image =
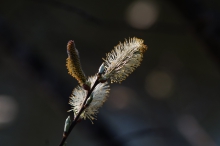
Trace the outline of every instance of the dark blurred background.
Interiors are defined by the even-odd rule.
[[[121,84],[111,84],[111,95],[100,111],[96,120],[93,125],[89,120],[83,121],[75,127],[67,141],[69,146],[216,146],[220,145],[220,74],[219,70],[220,58],[220,0],[214,0],[119,0],[92,0],[77,1],[69,0],[18,0],[2,0],[0,4],[0,146],[57,146],[61,140],[65,119],[70,113],[65,112],[71,108],[68,104],[68,98],[73,90],[77,85],[77,81],[68,75],[66,67],[66,45],[69,40],[74,40],[79,51],[83,69],[87,76],[95,75],[106,53],[113,49],[120,42],[127,38],[135,36],[145,40],[145,44],[149,47],[145,54],[142,64]]]

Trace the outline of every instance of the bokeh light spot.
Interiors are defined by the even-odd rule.
[[[156,21],[158,17],[158,12],[159,14],[158,8],[155,3],[147,1],[135,1],[128,7],[126,15],[127,21],[132,27],[139,29],[146,29],[152,26]]]
[[[13,121],[15,118],[17,114],[17,109],[18,111],[17,107],[18,107],[16,102],[12,97],[4,95],[0,95],[0,127],[4,126],[9,123]]]
[[[108,107],[112,109],[117,109],[117,110],[126,108],[129,104],[131,99],[134,98],[135,98],[136,95],[134,91],[131,89],[127,87],[120,85],[112,87],[111,91],[110,92],[110,96],[108,100],[108,105],[109,105]]]
[[[155,98],[160,99],[168,98],[172,93],[174,89],[174,82],[170,75],[166,72],[160,71],[155,71],[151,73],[146,77],[146,84],[145,86],[147,91],[151,96]]]
[[[217,145],[212,139],[209,135],[203,128],[195,118],[191,115],[181,115],[177,120],[177,127],[180,132],[189,142],[192,146],[217,146]]]

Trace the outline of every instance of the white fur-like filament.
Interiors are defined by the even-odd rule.
[[[91,121],[95,119],[99,109],[103,104],[106,100],[108,96],[110,90],[109,86],[107,82],[103,83],[99,83],[95,88],[92,93],[93,99],[91,103],[89,105],[83,112],[80,116],[80,118],[85,119],[87,118],[91,120]],[[69,103],[72,107],[71,112],[72,110],[75,114],[76,115],[79,111],[87,94],[87,91],[85,90],[80,86],[78,86],[78,87],[74,89],[72,94],[70,98],[70,102]],[[89,77],[88,80],[91,84],[91,89],[94,84],[96,80],[97,77],[95,76],[91,77]]]
[[[147,46],[143,44],[144,41],[135,37],[132,38],[130,38],[127,42],[127,40],[122,44],[123,43],[119,43],[119,45],[115,46],[113,50],[109,53],[107,55],[105,60],[104,58],[105,70],[105,74],[102,76],[107,79],[110,78],[111,82],[120,82],[126,79],[126,77],[136,69],[140,64],[142,60],[144,51],[146,51],[147,47]]]

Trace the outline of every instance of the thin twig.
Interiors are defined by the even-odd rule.
[[[83,102],[83,104],[82,104],[80,109],[78,113],[72,122],[70,126],[68,131],[63,133],[63,137],[61,143],[60,142],[59,146],[63,146],[65,142],[72,130],[75,126],[79,120],[80,116],[85,109],[86,109],[86,104],[85,106],[87,99],[88,99],[95,88],[99,83],[100,83],[99,78],[101,76],[97,75],[97,78],[93,86],[89,91],[88,89],[87,95]]]

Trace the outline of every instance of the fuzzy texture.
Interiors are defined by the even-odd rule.
[[[67,51],[68,57],[66,61],[66,65],[68,70],[68,73],[74,77],[79,83],[82,86],[86,81],[86,77],[82,69],[80,62],[78,50],[77,50],[73,41],[71,40],[70,40],[67,45]]]
[[[144,41],[135,37],[131,38],[129,38],[128,42],[126,39],[124,43],[120,43],[116,46],[114,48],[111,52],[106,55],[106,59],[104,59],[105,71],[105,75],[104,73],[103,78],[107,79],[110,78],[111,82],[111,83],[116,82],[122,83],[120,82],[124,80],[125,80],[127,76],[133,72],[140,64],[143,58],[143,53],[147,50],[147,46],[143,44]]]
[[[89,105],[83,112],[80,116],[81,119],[85,119],[87,118],[91,120],[91,121],[95,119],[98,112],[98,110],[103,104],[106,100],[109,94],[110,89],[108,83],[106,82],[104,83],[100,83],[96,86],[91,95],[92,95],[93,99],[91,103]],[[71,94],[69,103],[72,107],[71,112],[72,110],[75,114],[76,115],[79,111],[87,94],[87,91],[85,90],[80,86],[78,86],[78,87],[74,89],[72,95]],[[91,89],[94,84],[96,80],[97,77],[95,76],[88,78],[88,82],[90,82]]]

